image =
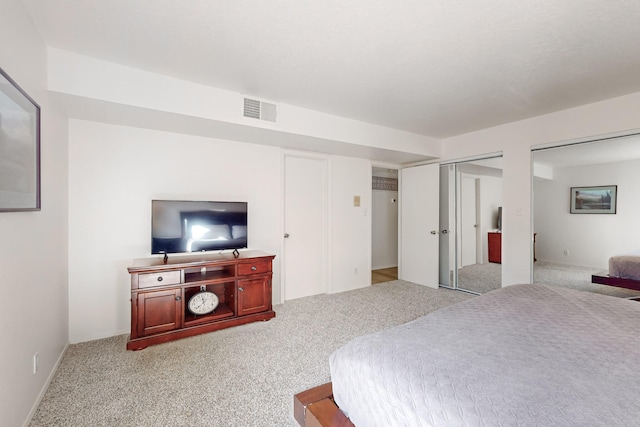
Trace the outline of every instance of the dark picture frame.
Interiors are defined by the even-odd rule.
[[[41,209],[40,178],[40,107],[5,71],[0,68],[0,212],[29,211],[37,211]]]
[[[608,186],[570,187],[570,214],[616,214],[617,204],[617,185],[612,185]]]

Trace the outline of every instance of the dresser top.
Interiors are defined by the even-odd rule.
[[[239,251],[237,258],[232,252],[216,253],[205,253],[177,254],[169,254],[166,263],[163,256],[151,257],[148,258],[134,259],[132,265],[127,269],[131,273],[152,270],[176,269],[201,266],[213,264],[225,264],[228,262],[235,262],[243,260],[248,260],[256,258],[267,258],[274,259],[275,255],[256,250],[247,250],[243,251]]]

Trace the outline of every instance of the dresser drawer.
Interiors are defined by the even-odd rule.
[[[242,263],[238,264],[238,275],[241,276],[255,274],[263,273],[267,273],[271,272],[271,261],[258,261],[250,263]]]
[[[149,273],[139,274],[138,279],[138,287],[142,289],[152,287],[172,285],[179,284],[181,283],[181,271],[167,271],[169,272]]]

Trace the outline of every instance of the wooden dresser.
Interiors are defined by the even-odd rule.
[[[129,269],[131,281],[131,333],[126,347],[130,350],[139,350],[151,345],[252,322],[268,320],[276,316],[272,306],[272,261],[276,256],[256,251],[242,251],[236,259],[231,253],[208,255],[170,256],[166,263],[160,258],[137,259]],[[217,295],[218,304],[213,312],[198,317],[187,309],[188,300],[197,293],[203,291],[211,292]]]
[[[488,232],[488,261],[494,263],[501,263],[501,232]]]

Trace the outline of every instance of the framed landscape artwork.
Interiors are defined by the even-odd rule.
[[[40,107],[0,68],[0,212],[40,210]]]
[[[572,187],[570,188],[570,213],[575,214],[615,214],[617,202],[617,185],[611,186]]]

